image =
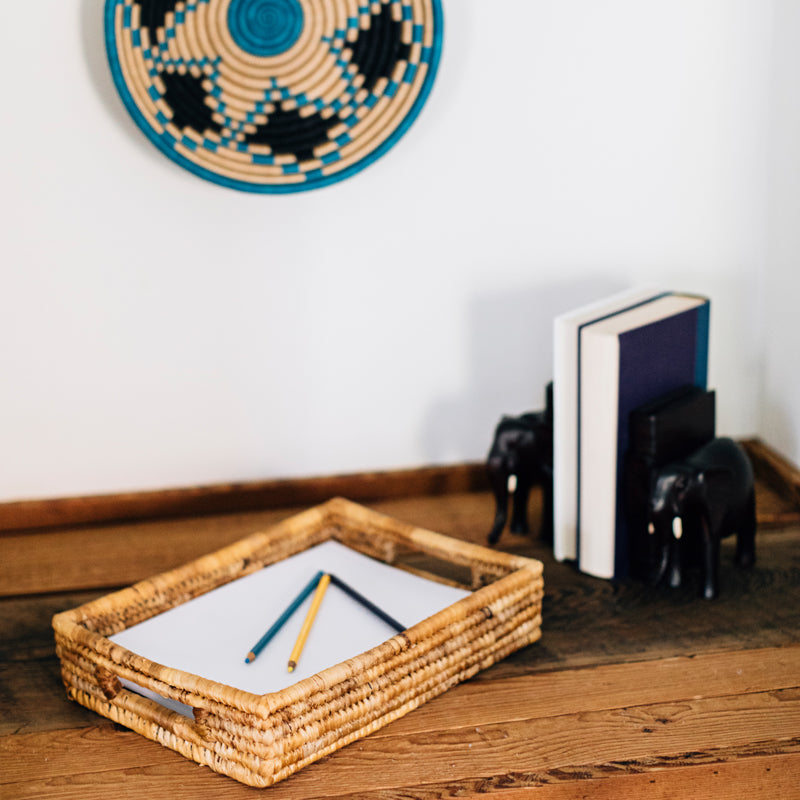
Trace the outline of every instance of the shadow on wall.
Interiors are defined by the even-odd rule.
[[[484,459],[491,443],[494,427],[503,414],[513,415],[543,409],[545,405],[545,386],[552,378],[553,320],[560,314],[625,289],[626,285],[614,280],[593,277],[568,283],[547,284],[482,295],[474,299],[468,312],[467,353],[470,366],[468,383],[459,395],[442,398],[432,404],[423,427],[423,450],[429,463],[451,463]]]

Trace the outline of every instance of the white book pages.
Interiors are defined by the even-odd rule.
[[[660,292],[652,287],[643,287],[617,294],[559,316],[554,320],[554,383],[553,387],[554,437],[554,555],[558,561],[577,559],[578,496],[578,435],[579,335],[581,327],[592,322],[618,312],[656,296]]]

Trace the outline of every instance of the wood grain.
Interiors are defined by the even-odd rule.
[[[301,510],[293,506],[279,509],[128,523],[0,533],[3,557],[0,561],[0,597],[37,593],[77,591],[94,588],[111,588],[126,585],[184,563],[259,530],[263,530]],[[494,500],[489,492],[468,491],[381,500],[365,504],[406,522],[484,545],[493,516]],[[516,554],[548,559],[555,570],[571,569],[554,561],[551,550],[534,535],[521,536],[505,531],[497,548]],[[531,518],[537,521],[541,496],[534,490],[531,500]],[[760,531],[760,536],[779,537],[781,528]]]
[[[397,721],[385,730],[393,733],[415,734],[426,728],[447,728],[456,717],[463,727],[500,723],[510,720],[552,717],[589,711],[600,712],[636,703],[640,705],[701,700],[721,696],[794,689],[800,682],[800,645],[780,648],[715,653],[589,668],[561,670],[514,678],[490,677],[481,681],[471,681],[446,693],[413,714]]]
[[[752,439],[743,442],[753,465],[758,481],[762,489],[761,494],[760,525],[773,524],[796,524],[800,519],[800,469],[762,441],[757,439]]]
[[[577,781],[567,780],[570,772],[543,773],[539,778],[542,782],[532,786],[502,790],[502,800],[618,800],[647,798],[651,800],[674,800],[678,798],[691,798],[695,800],[720,800],[742,798],[757,800],[777,797],[790,799],[797,797],[800,783],[800,768],[794,755],[764,755],[744,758],[731,762],[711,760],[712,763],[686,766],[687,759],[681,759],[681,766],[670,765],[668,760],[653,759],[638,772],[629,772],[630,764],[609,764],[598,770],[599,777],[588,777],[585,771],[580,772]]]
[[[195,516],[180,519],[87,526],[39,531],[8,532],[0,535],[3,557],[0,561],[0,596],[72,591],[123,586],[180,565],[253,533],[267,528],[303,509],[288,505],[280,509],[232,514]],[[378,501],[367,505],[404,521],[484,545],[493,512],[493,499],[488,492],[451,492],[447,496],[427,495]],[[502,549],[513,552],[529,548],[532,538],[508,534]]]
[[[76,497],[36,499],[0,503],[0,531],[72,526],[76,525],[228,513],[316,505],[335,496],[343,496],[358,502],[416,495],[431,495],[485,489],[487,483],[484,464],[467,463],[446,466],[293,479],[282,479]]]
[[[658,783],[664,770],[693,768],[711,785],[719,784],[708,764],[726,764],[734,753],[755,759],[746,773],[754,784],[757,771],[773,767],[784,777],[795,773],[797,760],[775,760],[776,755],[800,752],[800,689],[797,685],[800,647],[744,653],[723,653],[665,662],[645,662],[538,675],[533,680],[495,681],[490,695],[469,683],[457,688],[405,718],[317,763],[269,790],[275,800],[304,800],[317,797],[376,798],[467,796],[493,789],[519,792],[560,781],[587,782],[586,791],[593,791],[635,771],[639,779],[627,784],[630,791]],[[0,783],[13,798],[44,797],[138,797],[158,786],[176,798],[241,797],[254,791],[202,769],[139,736],[109,725],[0,737]]]
[[[697,599],[693,585],[674,592],[633,583],[619,584],[593,579],[555,560],[538,537],[504,533],[498,546],[508,552],[540,558],[545,564],[546,594],[543,611],[543,638],[394,723],[268,789],[273,800],[399,800],[496,795],[503,800],[564,800],[568,798],[800,798],[800,526],[784,523],[766,532],[759,528],[756,569],[740,570],[732,564],[733,542],[723,544],[722,596],[711,604]],[[293,514],[294,506],[271,510],[1,535],[0,591],[29,586],[0,600],[0,799],[90,800],[153,797],[194,800],[265,796],[197,765],[68,701],[60,679],[50,624],[53,614],[80,605],[106,591],[202,554]],[[402,520],[483,545],[494,511],[490,493],[466,491],[445,494],[386,498],[369,505]],[[31,564],[8,564],[5,546],[12,539]]]
[[[643,797],[727,800],[792,800],[798,797],[800,746],[795,740],[779,746],[765,745],[731,751],[722,749],[701,753],[682,754],[673,758],[653,756],[639,762],[631,761],[540,770],[530,774],[505,774],[470,780],[456,778],[443,782],[398,787],[387,784],[376,790],[360,790],[355,780],[347,787],[329,783],[320,775],[315,782],[315,794],[298,790],[291,784],[294,778],[268,790],[276,800],[317,800],[324,797],[340,800],[434,800],[441,798],[476,798],[490,795],[502,800],[567,800],[605,798],[639,800]],[[238,800],[263,796],[262,791],[240,785],[167,752],[163,761],[155,765],[89,772],[80,771],[58,778],[36,778],[15,784],[0,784],[0,797],[19,800],[137,800],[143,797],[173,797],[177,800]]]
[[[94,526],[52,531],[30,531],[0,534],[4,556],[0,566],[0,595],[8,596],[41,592],[76,591],[93,588],[109,588],[126,585],[185,563],[201,555],[231,543],[257,530],[264,529],[291,515],[293,508],[284,510],[161,521],[144,524],[129,523],[100,527]]]

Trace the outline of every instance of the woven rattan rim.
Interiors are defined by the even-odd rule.
[[[312,189],[347,178],[381,157],[403,136],[424,106],[436,75],[442,44],[442,0],[170,0],[105,0],[106,45],[114,81],[128,111],[150,140],[170,159],[200,177],[231,188],[260,193],[284,193]]]

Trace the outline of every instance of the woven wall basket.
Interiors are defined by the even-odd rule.
[[[219,184],[246,191],[275,193],[307,190],[346,178],[373,162],[395,144],[416,118],[430,91],[438,65],[442,33],[442,0],[137,0],[105,0],[106,46],[116,87],[137,124],[163,153],[195,174]]]

